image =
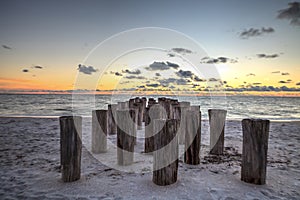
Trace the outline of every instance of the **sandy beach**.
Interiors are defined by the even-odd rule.
[[[208,121],[202,120],[201,164],[196,166],[187,165],[180,161],[179,166],[178,180],[175,184],[163,187],[155,185],[152,181],[151,169],[142,166],[142,162],[136,164],[136,169],[131,169],[127,171],[114,169],[113,163],[104,164],[90,153],[88,144],[83,147],[82,158],[81,180],[70,183],[61,182],[60,163],[60,152],[59,123],[58,118],[7,118],[1,117],[0,122],[0,199],[227,199],[300,199],[300,175],[300,122],[271,122],[269,142],[267,176],[267,184],[262,186],[245,183],[240,180],[240,168],[242,148],[242,133],[240,121],[227,121],[225,132],[225,155],[218,157],[208,155],[209,143]],[[91,123],[89,118],[84,118],[83,125],[83,141],[88,143]],[[137,142],[136,153],[142,157],[143,141],[140,137]],[[147,155],[145,160],[151,165],[151,155]],[[113,144],[116,136],[112,135],[108,137]],[[110,162],[114,162],[113,157]],[[107,152],[106,156],[111,154]]]

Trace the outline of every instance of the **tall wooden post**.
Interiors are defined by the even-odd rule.
[[[199,111],[191,111],[187,113],[186,125],[185,146],[184,162],[188,164],[195,165],[201,164],[200,163],[200,156],[201,136],[201,112]]]
[[[209,109],[208,112],[209,116],[210,132],[210,154],[218,155],[222,155],[223,154],[224,144],[224,134],[226,115],[227,111],[226,110],[216,109]]]
[[[117,154],[118,164],[121,165],[129,165],[133,163],[134,151],[134,145],[135,141],[134,137],[135,133],[134,123],[132,120],[132,116],[135,115],[134,110],[118,110],[117,113],[117,127],[118,125],[117,134]]]
[[[187,118],[187,114],[189,111],[189,107],[181,106],[180,107],[180,124],[178,133],[179,139],[179,144],[185,144],[186,127],[185,125],[186,123]]]
[[[154,120],[155,131],[159,131],[158,136],[160,137],[155,137],[154,144],[156,150],[153,155],[153,178],[152,180],[155,184],[163,186],[172,184],[177,181],[178,167],[178,142],[176,134],[177,130],[177,121],[174,119],[169,119],[165,120]]]
[[[117,134],[116,116],[117,105],[118,104],[109,104],[108,107],[108,134],[114,135],[112,134]]]
[[[154,137],[156,136],[157,132],[155,132],[154,125],[154,120],[157,119],[165,119],[166,117],[166,115],[162,107],[158,104],[155,104],[147,108],[146,120],[145,125],[145,141],[144,152],[146,153],[150,153],[154,151],[155,150],[154,145]]]
[[[145,122],[145,111],[147,102],[147,98],[145,97],[143,97],[141,98],[142,102],[142,110],[143,116],[142,117],[142,121]]]
[[[92,112],[92,152],[97,154],[98,153],[103,153],[107,151],[107,142],[108,122],[108,111],[106,110],[95,110],[93,111]]]
[[[63,116],[59,118],[60,124],[60,144],[62,179],[65,182],[71,182],[80,179],[81,167],[81,160],[82,142],[81,138],[82,134],[82,118],[79,116]]]
[[[255,119],[242,119],[243,141],[242,159],[241,176],[241,180],[245,182],[261,185],[266,183],[267,163],[268,140],[269,134],[269,126],[270,122],[269,120]]]

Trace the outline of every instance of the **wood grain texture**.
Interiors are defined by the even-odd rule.
[[[108,111],[106,110],[95,110],[93,111],[92,112],[92,152],[96,154],[101,153],[103,153],[107,151],[107,144],[108,124]]]
[[[242,119],[243,141],[242,163],[241,172],[241,180],[245,182],[261,185],[266,183],[267,161],[268,142],[269,134],[269,124],[270,124],[269,120],[253,119]]]
[[[210,154],[217,155],[221,155],[223,154],[224,146],[224,134],[226,115],[227,111],[226,110],[218,109],[209,109],[208,112],[209,116],[210,134]]]
[[[174,119],[169,119],[165,120],[154,120],[154,125],[155,131],[159,131],[157,135],[159,137],[155,137],[154,144],[156,150],[153,154],[153,176],[152,181],[156,184],[162,186],[173,184],[177,181],[178,167],[178,139],[177,137],[178,121]]]
[[[81,167],[81,159],[82,143],[81,139],[82,133],[82,118],[79,116],[63,116],[59,118],[60,124],[60,150],[62,178],[63,182],[70,182],[75,181],[80,179]]]
[[[118,164],[121,165],[129,165],[133,163],[134,153],[134,147],[135,139],[134,135],[136,134],[135,131],[135,125],[133,121],[132,120],[132,116],[136,115],[135,114],[135,110],[118,110],[117,113],[117,128],[117,156]]]
[[[185,146],[184,162],[188,164],[195,165],[201,164],[200,163],[200,156],[201,136],[201,112],[199,111],[191,111],[187,113],[186,127]]]

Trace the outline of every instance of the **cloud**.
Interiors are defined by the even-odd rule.
[[[293,3],[288,3],[289,7],[290,8],[283,9],[278,11],[279,14],[278,14],[277,18],[280,19],[285,19],[289,20],[291,25],[293,25],[300,26],[300,6],[299,2],[291,2]]]
[[[123,78],[130,79],[138,79],[143,80],[141,79],[146,79],[146,77],[142,76],[138,76],[132,75],[130,76],[126,76]]]
[[[166,79],[162,79],[157,81],[163,86],[168,86],[169,84],[182,85],[187,85],[190,81],[186,79],[182,78],[176,79],[178,78],[170,78]]]
[[[41,66],[37,66],[39,65],[35,66],[32,68],[39,69],[43,69],[43,67]]]
[[[132,74],[137,75],[141,74],[141,71],[139,69],[130,71],[129,69],[125,69],[127,70],[122,70],[123,73]]]
[[[300,82],[299,82],[295,84],[298,86],[299,84],[300,86]]]
[[[255,83],[252,84],[254,85],[261,85],[262,83],[255,82]]]
[[[209,82],[215,82],[219,81],[219,80],[215,78],[211,78],[210,77]]]
[[[272,27],[268,27],[268,28],[263,27],[259,29],[257,28],[252,28],[245,30],[244,31],[240,33],[240,37],[243,39],[247,39],[251,37],[255,37],[260,36],[264,34],[267,34],[275,32],[275,31]]]
[[[179,70],[179,71],[175,73],[177,76],[184,78],[192,78],[193,77],[193,73],[190,71]]]
[[[3,48],[9,50],[13,49],[11,47],[6,45],[2,45]]]
[[[191,50],[183,48],[172,48],[171,50],[177,53],[185,55],[183,54],[189,54],[193,53]]]
[[[255,74],[251,73],[250,73],[245,76],[257,76]]]
[[[156,88],[160,86],[160,85],[156,83],[154,84],[146,84],[147,87],[152,87]]]
[[[174,63],[168,62],[167,63],[163,62],[158,62],[154,61],[153,63],[149,65],[150,66],[145,68],[150,71],[161,70],[161,71],[164,70],[169,70],[170,68],[177,69],[179,68],[179,65]]]
[[[290,75],[290,74],[286,72],[282,72],[284,73],[281,73],[281,75]]]
[[[284,81],[282,80],[277,83],[285,84],[290,83],[288,81]]]
[[[22,72],[26,73],[30,71],[28,69],[24,69],[23,68]]]
[[[300,91],[300,88],[291,88],[284,86],[280,87],[268,86],[251,86],[247,87],[231,88],[225,88],[226,91],[233,91],[237,92],[250,91],[273,91],[277,92],[282,91]]]
[[[271,55],[263,54],[257,54],[257,57],[260,58],[276,58],[280,56],[277,54],[269,54]]]
[[[201,59],[201,63],[209,64],[213,64],[228,63],[235,63],[239,62],[237,60],[225,57],[212,58],[208,57],[205,57]]]
[[[199,78],[198,76],[194,75],[193,80],[197,82],[206,82],[206,80],[204,79]]]
[[[91,66],[88,66],[88,67],[84,65],[80,64],[79,63],[77,70],[79,70],[79,72],[81,72],[85,74],[90,75],[94,72],[96,72],[98,71]]]
[[[161,76],[161,74],[159,73],[155,73],[155,76]]]
[[[170,57],[175,57],[175,54],[171,53],[166,54]]]
[[[272,71],[274,72],[270,72],[273,73],[280,73],[280,71]]]
[[[114,75],[119,76],[124,76],[120,73],[118,72],[115,72]]]

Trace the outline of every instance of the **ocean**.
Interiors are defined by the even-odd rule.
[[[115,103],[128,100],[132,96],[122,95],[87,95],[79,94],[75,95],[65,94],[0,94],[0,117],[8,116],[19,117],[25,116],[28,117],[38,116],[36,117],[56,117],[66,115],[80,115],[86,117],[91,116],[91,111],[95,109],[107,109],[107,104]],[[202,115],[202,119],[208,119],[208,109],[212,109],[214,108],[227,110],[227,119],[239,120],[245,118],[257,118],[268,119],[274,121],[293,121],[300,120],[300,97],[281,97],[247,96],[237,96],[215,97],[203,96],[199,97],[191,96],[183,96],[173,97],[175,96],[169,98],[175,98],[181,101],[187,101],[191,102],[191,105],[200,105]],[[160,96],[147,96],[147,98],[152,97],[156,99]]]

